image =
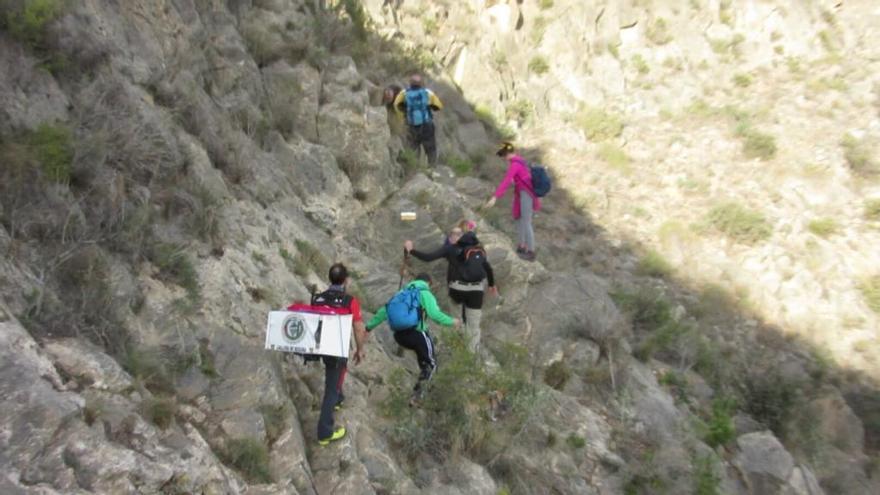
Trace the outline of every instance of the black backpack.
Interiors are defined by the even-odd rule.
[[[486,278],[487,274],[484,265],[486,261],[486,252],[480,245],[463,248],[460,254],[461,266],[460,274],[462,281],[472,283],[479,282]]]
[[[316,306],[316,305],[327,306],[338,308],[349,308],[353,299],[352,296],[340,291],[332,290],[328,290],[323,292],[311,295],[311,305]]]
[[[328,290],[323,292],[311,295],[311,300],[310,304],[313,306],[327,306],[337,308],[350,308],[353,298],[352,296],[340,291],[332,290]],[[316,354],[302,354],[305,363],[321,360],[321,356]],[[319,344],[321,337],[321,328],[320,324],[315,334],[315,339]]]

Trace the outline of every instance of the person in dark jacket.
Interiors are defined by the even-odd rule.
[[[461,318],[468,336],[469,347],[472,352],[478,352],[481,338],[480,324],[484,294],[484,288],[487,283],[490,292],[497,296],[493,270],[485,255],[485,251],[480,244],[475,232],[469,231],[459,235],[454,231],[450,235],[449,242],[432,251],[426,252],[415,249],[411,240],[405,240],[404,247],[407,253],[422,261],[429,262],[444,258],[448,261],[447,275],[448,293],[451,300],[457,304],[461,305]],[[465,270],[466,255],[473,255],[470,251],[478,248],[482,251],[481,268],[482,279],[472,275],[473,270]]]

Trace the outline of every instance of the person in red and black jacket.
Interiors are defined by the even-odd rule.
[[[330,286],[326,291],[313,295],[310,303],[314,306],[326,306],[348,309],[352,315],[353,326],[356,348],[353,358],[356,365],[364,358],[364,350],[367,334],[361,313],[360,303],[357,298],[346,292],[351,282],[347,268],[341,262],[330,266],[329,273]],[[344,401],[344,396],[342,389],[345,376],[347,372],[347,358],[343,358],[325,355],[320,357],[325,365],[325,381],[324,392],[319,420],[317,426],[317,437],[320,445],[327,445],[332,441],[338,440],[344,437],[346,433],[345,427],[334,428],[334,411],[340,409]],[[294,310],[292,305],[289,309]]]

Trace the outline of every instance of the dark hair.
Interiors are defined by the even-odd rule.
[[[415,278],[415,280],[419,280],[424,281],[430,284],[432,281],[431,277],[428,273],[424,272],[420,272]]]
[[[504,157],[508,154],[515,152],[515,146],[510,142],[506,141],[502,142],[500,148],[496,151],[496,155],[500,157]]]
[[[330,283],[335,285],[339,285],[343,284],[348,276],[348,271],[344,264],[340,263],[335,263],[330,267],[329,272],[329,279]]]

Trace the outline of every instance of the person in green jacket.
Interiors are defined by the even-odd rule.
[[[416,325],[410,328],[393,331],[394,339],[401,347],[415,352],[420,370],[418,380],[414,388],[414,400],[420,399],[424,391],[424,385],[433,375],[437,367],[435,356],[434,342],[428,331],[427,322],[428,318],[443,326],[452,327],[460,327],[460,321],[446,314],[439,308],[436,298],[430,291],[431,277],[426,273],[420,273],[414,280],[405,286],[404,290],[414,289],[418,291],[421,315]],[[366,332],[370,331],[388,319],[387,305],[380,308],[366,325]]]

